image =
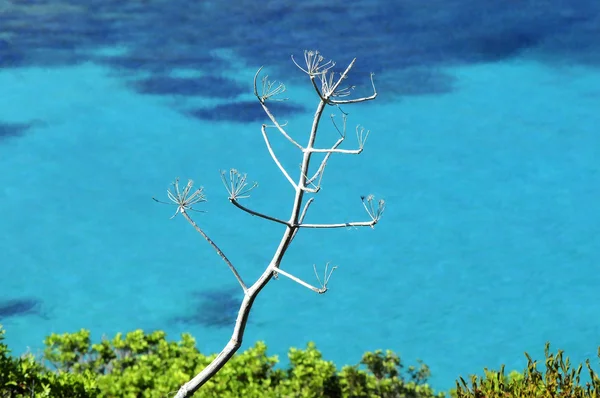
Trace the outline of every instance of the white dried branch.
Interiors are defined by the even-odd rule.
[[[342,82],[347,78],[348,74],[354,65],[356,58],[354,58],[347,67],[343,73],[341,73],[339,78],[334,84],[333,75],[332,75],[329,81],[324,73],[320,76],[322,87],[321,99],[329,104],[333,104],[337,102],[331,99],[337,96],[344,96],[344,92],[348,89],[342,89],[338,91],[338,89]],[[346,103],[344,100],[342,103]],[[323,91],[325,89],[328,91]]]
[[[275,153],[271,145],[266,132],[267,125],[263,124],[261,130],[268,150],[272,158],[280,170],[293,187],[297,190],[297,185],[288,173],[280,162]]]
[[[314,200],[314,198],[309,198],[309,199],[304,206],[299,218],[298,222],[301,224],[304,220],[310,206]],[[296,235],[299,230],[299,228],[295,228],[293,231],[291,241],[292,239],[292,242]]]
[[[254,83],[256,96],[268,116],[280,133],[303,152],[301,167],[297,183],[293,181],[275,154],[266,133],[267,125],[262,124],[262,132],[270,154],[281,171],[295,189],[295,194],[290,219],[287,223],[281,240],[268,266],[254,283],[246,289],[236,320],[232,335],[228,343],[210,364],[179,389],[176,398],[188,398],[210,379],[228,362],[241,346],[252,305],[260,292],[277,273],[281,273],[304,286],[318,293],[325,292],[334,267],[330,270],[326,267],[323,280],[317,276],[320,287],[313,286],[286,272],[279,269],[282,260],[293,239],[300,228],[329,228],[363,226],[374,226],[379,220],[386,204],[382,200],[374,204],[372,196],[363,199],[363,204],[371,219],[371,222],[364,222],[336,224],[305,224],[304,220],[313,198],[309,199],[303,206],[305,194],[311,191],[306,187],[319,177],[319,186],[328,157],[338,149],[339,143],[334,144],[333,150],[325,151],[325,158],[312,180],[307,177],[312,155],[320,150],[313,151],[316,138],[323,112],[327,105],[338,105],[366,101],[375,98],[377,94],[371,74],[371,81],[374,92],[373,96],[351,100],[338,100],[334,98],[345,98],[351,88],[340,88],[342,83],[346,78],[355,61],[353,60],[335,83],[335,75],[327,75],[334,66],[332,61],[324,62],[324,58],[316,51],[304,52],[306,67],[302,67],[292,58],[293,62],[304,72],[308,74],[320,100],[316,108],[306,147],[307,151],[290,137],[266,106],[268,100],[283,92],[283,87],[274,83],[270,83],[267,78],[263,79],[262,92],[258,93],[257,80],[260,69],[255,76]],[[230,195],[233,204],[254,215],[268,217],[241,206],[237,201],[236,197],[248,196],[243,187],[237,194]],[[179,201],[183,203],[178,206],[178,211],[188,218],[186,210],[191,210],[189,201]],[[367,133],[360,137],[363,132],[356,129],[359,136],[359,147],[363,146]],[[229,187],[235,193],[243,183]],[[341,137],[345,137],[345,128],[343,133],[336,127]],[[281,220],[273,219],[270,221],[281,222]],[[318,77],[321,87],[316,82]],[[215,247],[214,242],[208,241]],[[204,232],[198,228],[200,233]]]
[[[180,211],[184,217],[203,237],[213,248],[222,259],[228,266],[232,272],[245,293],[246,293],[248,289],[239,273],[230,261],[222,251],[210,237],[199,227],[187,213],[184,209]]]
[[[328,151],[325,156],[322,160],[320,165],[314,175],[310,179],[305,174],[306,181],[303,188],[306,192],[312,193],[316,193],[320,191],[321,182],[323,177],[324,170],[331,155],[332,151]],[[334,150],[338,148],[345,139],[346,119],[346,115],[344,114],[342,115],[343,121],[343,126],[341,131],[335,122],[334,117],[335,115],[331,114],[330,117],[333,124],[340,137],[332,147],[331,149]],[[318,177],[320,181],[316,184],[313,183]],[[308,185],[313,185],[315,188],[308,188]]]
[[[319,169],[311,179],[310,179],[305,174],[305,181],[301,188],[304,192],[311,193],[318,193],[321,189],[321,183],[323,176],[324,168],[323,166],[323,169],[319,168]],[[317,183],[315,185],[314,181],[316,177],[320,177]],[[310,185],[311,187],[307,186]]]
[[[264,97],[264,94],[259,94],[257,86],[257,79],[262,67],[255,73],[254,79],[254,93],[264,110],[267,115],[283,136],[290,141],[290,142],[301,150],[304,148],[298,143],[286,132],[284,128],[285,124],[280,124],[275,117],[271,112],[266,105],[266,99],[270,97]],[[264,77],[263,79],[263,88],[264,86]],[[284,88],[285,91],[285,85]]]
[[[371,96],[354,99],[346,100],[330,100],[330,104],[334,105],[338,105],[349,104],[358,103],[373,100],[377,97],[377,91],[374,82],[374,73],[370,73],[370,78],[373,90],[373,94]]]
[[[213,248],[222,259],[228,266],[234,275],[245,293],[248,289],[234,266],[227,257],[211,238],[199,227],[187,213],[187,210],[195,210],[190,207],[194,204],[207,201],[204,195],[202,186],[191,194],[193,186],[193,181],[189,180],[184,190],[180,192],[178,184],[179,178],[176,178],[173,184],[173,192],[170,190],[167,191],[169,199],[174,203],[163,202],[153,198],[156,202],[168,204],[174,204],[178,206],[176,213],[170,218],[172,218],[179,213],[194,227]]]
[[[314,198],[310,198],[305,205],[299,218],[299,222],[301,223],[303,222],[308,210],[308,209],[314,200]]]
[[[353,150],[338,149],[339,145],[345,140],[345,127],[342,135],[330,149],[323,149],[313,148],[305,150],[308,152],[315,153],[326,153],[326,154],[315,174],[311,178],[307,179],[306,183],[303,189],[308,192],[316,193],[320,190],[320,186],[324,171],[330,156],[334,153],[357,155],[362,153],[367,139],[370,133],[368,129],[365,134],[365,129],[359,126],[356,127],[357,138],[359,147]],[[317,177],[319,177],[319,181],[314,188],[309,188],[305,186],[313,183]]]
[[[327,164],[328,160],[332,153],[327,153],[321,162],[320,166],[312,177],[310,178],[306,175],[304,175],[305,179],[304,183],[301,187],[302,190],[308,193],[318,193],[321,189],[321,184],[323,177],[325,168]],[[343,139],[339,139],[336,145],[339,145]],[[318,181],[316,183],[314,182],[318,177]]]
[[[297,227],[306,228],[315,228],[326,229],[350,227],[374,227],[379,221],[385,209],[385,201],[381,200],[377,201],[377,208],[375,205],[375,200],[373,195],[369,195],[366,197],[361,197],[361,200],[365,209],[371,218],[371,221],[363,222],[349,222],[343,223],[321,224],[306,224],[300,221]]]
[[[275,278],[279,274],[283,275],[297,283],[319,294],[323,294],[328,291],[328,284],[330,280],[333,271],[338,267],[334,266],[329,271],[329,263],[327,263],[325,267],[323,282],[319,277],[315,265],[313,265],[314,271],[320,287],[319,288],[315,287],[295,276],[279,268],[275,268],[272,270]]]
[[[345,138],[343,135],[336,143],[332,148],[324,149],[314,148],[304,150],[309,151],[313,153],[325,153],[329,154],[333,153],[352,154],[359,154],[363,152],[366,141],[370,133],[370,130],[365,131],[364,127],[358,126],[356,128],[356,132],[358,144],[358,149],[351,150],[341,149],[337,149],[337,148]]]
[[[374,227],[375,224],[377,224],[378,220],[374,220],[366,222],[350,222],[342,223],[320,224],[307,224],[301,223],[296,226],[303,228],[324,229],[330,229],[350,227]]]
[[[358,154],[362,153],[363,149],[363,146],[358,149],[351,150],[345,149],[339,149],[335,148],[323,149],[315,148],[310,150],[311,153],[325,153],[329,154],[333,153],[348,154]]]

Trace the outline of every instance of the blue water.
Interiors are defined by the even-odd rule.
[[[265,119],[250,93],[254,71],[263,64],[270,76],[287,84],[290,101],[274,109],[294,137],[304,143],[316,102],[309,83],[288,57],[314,47],[343,66],[353,57],[359,58],[351,80],[360,95],[369,92],[368,72],[374,71],[380,96],[372,103],[347,107],[350,128],[359,123],[373,131],[361,156],[334,156],[326,172],[322,188],[306,220],[310,222],[334,222],[365,219],[359,196],[371,193],[386,199],[387,209],[376,229],[301,230],[281,267],[312,282],[312,265],[338,264],[327,295],[319,296],[286,279],[273,280],[255,302],[243,347],[261,339],[285,362],[286,349],[315,341],[326,357],[339,365],[357,363],[364,351],[380,348],[396,350],[408,364],[420,358],[431,367],[434,388],[449,389],[456,378],[505,364],[508,369],[524,367],[526,350],[539,358],[546,341],[566,350],[574,362],[594,357],[599,342],[600,176],[600,111],[600,3],[589,1],[524,1],[518,8],[500,1],[474,2],[361,1],[320,3],[171,1],[123,2],[89,1],[84,8],[74,1],[8,3],[0,12],[0,309],[9,344],[16,353],[41,350],[44,336],[90,328],[95,339],[136,328],[166,330],[174,340],[182,331],[194,334],[201,352],[216,352],[227,342],[240,293],[227,267],[183,218],[169,219],[175,209],[152,202],[153,195],[166,200],[166,189],[176,176],[204,186],[209,200],[194,218],[227,254],[248,282],[260,275],[277,246],[283,228],[245,214],[229,204],[218,170],[235,167],[260,184],[246,205],[287,219],[293,192],[268,155],[259,128]],[[274,149],[293,174],[301,154],[273,133]],[[338,137],[325,122],[319,140],[324,146]]]

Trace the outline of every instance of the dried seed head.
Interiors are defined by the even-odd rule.
[[[292,60],[296,65],[302,71],[310,76],[320,75],[326,73],[335,66],[335,62],[330,60],[324,63],[323,64],[324,58],[318,51],[309,50],[305,50],[304,53],[306,68],[302,67],[297,63],[292,54]]]

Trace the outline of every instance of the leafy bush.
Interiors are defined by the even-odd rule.
[[[4,398],[31,397],[60,397],[79,398],[96,397],[100,393],[96,383],[96,377],[93,373],[86,371],[75,374],[62,371],[52,372],[37,361],[32,354],[26,354],[18,358],[10,357],[10,351],[3,341],[5,332],[0,325],[0,397]]]
[[[29,397],[32,390],[40,397],[144,397],[153,398],[173,396],[179,387],[213,360],[215,355],[205,356],[197,351],[193,337],[184,333],[180,342],[168,342],[164,332],[156,331],[148,334],[138,330],[123,335],[119,333],[112,340],[104,339],[99,344],[92,344],[89,331],[83,329],[75,333],[54,334],[46,338],[43,358],[36,363],[30,355],[26,360],[36,381],[26,376],[24,372],[12,371],[25,360],[9,358],[5,345],[1,371],[10,373],[12,382],[22,387],[13,390],[10,383],[0,384],[0,397]],[[275,369],[279,359],[275,356],[267,356],[267,346],[260,342],[236,356],[197,392],[196,397],[248,398],[317,397],[344,398],[399,397],[432,398],[436,396],[426,383],[430,370],[422,363],[418,369],[410,366],[403,376],[401,358],[389,351],[384,354],[380,351],[366,353],[359,365],[344,367],[339,373],[332,361],[326,361],[312,342],[304,349],[291,348],[288,355],[290,363],[288,369]],[[40,383],[51,389],[49,395],[44,395]],[[0,373],[3,381],[5,373]]]
[[[484,378],[473,375],[469,384],[461,377],[456,390],[452,391],[452,396],[458,398],[585,398],[591,398],[600,397],[600,379],[590,366],[590,361],[586,359],[586,365],[591,380],[582,387],[580,376],[583,365],[579,364],[576,369],[571,367],[569,357],[563,358],[563,351],[559,350],[556,354],[550,353],[550,346],[548,342],[545,347],[545,372],[540,372],[537,368],[537,363],[526,353],[528,364],[523,373],[513,371],[507,377],[504,373],[504,366],[498,371],[484,370]],[[600,359],[600,347],[597,355]]]
[[[155,398],[172,397],[179,387],[213,360],[215,355],[206,356],[199,352],[191,335],[183,334],[179,342],[170,342],[163,331],[148,333],[138,330],[124,334],[119,333],[111,340],[105,338],[97,344],[92,344],[89,331],[83,329],[75,333],[53,334],[46,338],[44,354],[38,361],[30,353],[15,359],[3,342],[4,332],[0,325],[0,398],[41,397],[64,398],[126,398],[140,397]],[[288,353],[289,364],[288,368],[277,368],[278,356],[268,356],[266,344],[258,342],[254,346],[235,356],[194,395],[198,397],[255,398],[425,398],[444,397],[443,393],[435,393],[426,383],[431,373],[426,365],[404,367],[399,356],[391,351],[366,352],[359,364],[337,369],[333,362],[324,360],[320,351],[310,342],[305,349],[291,348]],[[505,376],[504,367],[497,371],[484,370],[484,376],[471,376],[469,383],[461,377],[449,396],[456,398],[589,398],[600,396],[600,378],[592,369],[588,360],[585,365],[590,375],[590,381],[582,385],[580,377],[583,365],[573,368],[561,350],[553,354],[548,343],[545,350],[544,371],[538,371],[536,362],[527,353],[528,365],[522,373],[514,371]]]

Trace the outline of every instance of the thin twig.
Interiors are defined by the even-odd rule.
[[[328,229],[338,228],[351,227],[372,227],[377,224],[379,220],[372,220],[367,222],[349,222],[345,223],[325,224],[307,224],[301,223],[296,226],[303,228]]]
[[[314,200],[314,198],[309,198],[309,199],[304,206],[304,207],[298,221],[301,224],[304,220],[310,206]],[[292,234],[291,242],[295,237],[296,235],[299,230],[299,228],[294,228]]]
[[[334,105],[350,104],[368,101],[373,100],[377,97],[377,92],[374,83],[374,78],[373,80],[374,73],[371,73],[370,76],[371,81],[373,90],[373,94],[370,96],[361,98],[346,100],[331,100],[330,103]]]
[[[321,181],[323,177],[324,170],[331,155],[339,146],[344,141],[345,137],[340,137],[332,147],[326,154],[321,163],[319,167],[315,173],[311,178],[307,178],[307,180],[303,188],[308,192],[317,193],[320,189]],[[305,186],[311,184],[312,184],[317,177],[319,177],[319,181],[314,190]]]
[[[252,215],[278,223],[288,226],[290,226],[290,223],[277,218],[260,213],[250,209],[240,204],[237,200],[229,198],[230,202],[237,207],[242,210]]]
[[[297,185],[296,184],[282,165],[273,150],[267,135],[266,131],[267,125],[263,124],[261,130],[268,150],[272,158],[278,167],[284,175],[286,178],[295,189],[297,189]]]
[[[328,149],[320,149],[314,148],[314,149],[307,150],[309,149],[305,150],[312,153],[325,153],[330,154],[334,153],[347,154],[359,154],[363,152],[363,148],[355,149],[357,150],[337,149],[332,148]]]
[[[226,256],[216,244],[193,220],[187,213],[186,209],[179,209],[180,212],[184,217],[204,238],[213,248],[228,266],[232,272],[242,288],[245,294],[248,289],[236,269]]]
[[[295,276],[279,268],[272,270],[276,274],[280,274],[315,292],[319,294],[323,294],[328,291],[327,285],[331,276],[331,273],[338,267],[333,267],[328,276],[327,273],[328,266],[326,266],[325,271],[325,277],[322,283],[320,279],[316,273],[316,267],[314,267],[316,276],[321,286],[320,288],[315,287]]]
[[[300,224],[301,223],[303,222],[306,215],[309,207],[312,203],[314,200],[314,198],[310,198],[305,205],[299,219]]]
[[[283,136],[287,138],[290,142],[301,150],[304,148],[298,143],[284,130],[282,125],[278,122],[274,115],[271,113],[266,104],[265,94],[259,95],[257,87],[257,80],[258,76],[262,69],[261,66],[256,73],[254,79],[254,93],[266,114]]]
[[[261,103],[263,109],[274,125],[284,137],[294,145],[301,150],[305,149],[298,143],[286,132],[284,128],[282,128],[286,125],[281,125],[270,111],[266,105],[267,104]]]

